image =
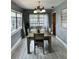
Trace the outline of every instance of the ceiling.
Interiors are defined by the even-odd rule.
[[[56,7],[57,6],[64,1],[66,0],[13,0],[11,1],[15,3],[22,8],[29,9],[34,9],[37,5],[38,7],[38,1],[42,1],[40,3],[40,6],[44,6],[46,10],[47,9],[51,9],[52,6]]]

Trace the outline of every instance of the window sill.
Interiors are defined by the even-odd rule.
[[[18,27],[20,28],[14,30],[13,32],[12,30],[11,36],[12,36],[20,30],[22,29],[22,27]]]

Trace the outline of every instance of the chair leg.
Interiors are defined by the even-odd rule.
[[[34,54],[36,54],[36,50],[35,43],[34,41]]]
[[[45,54],[44,51],[44,41],[43,44],[43,54]]]

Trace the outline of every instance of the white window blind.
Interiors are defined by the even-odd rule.
[[[15,12],[11,12],[11,31],[15,30],[16,28],[16,13]]]
[[[22,13],[18,12],[14,10],[11,10],[11,33],[13,33],[17,31],[17,30],[22,28]]]
[[[20,27],[22,27],[22,14],[21,13],[17,13],[17,25],[18,29]]]
[[[30,22],[29,20],[30,24],[30,27],[40,26],[44,27],[48,27],[49,25],[48,19],[48,15],[46,14],[38,14],[40,15],[34,14],[30,14],[29,17]],[[39,18],[38,19],[38,17],[39,17]]]

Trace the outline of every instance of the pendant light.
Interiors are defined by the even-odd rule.
[[[39,4],[34,10],[34,13],[45,13],[47,11],[44,9],[44,5],[41,9],[40,5],[40,1],[38,1],[38,5]]]

